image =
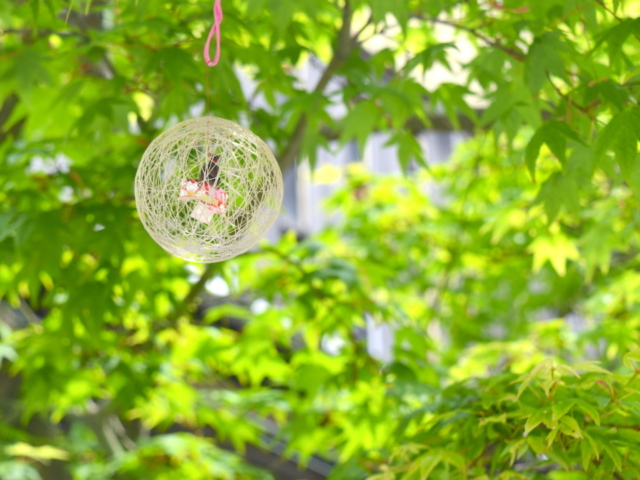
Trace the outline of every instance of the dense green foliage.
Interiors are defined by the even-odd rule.
[[[145,232],[136,216],[132,180],[145,147],[165,127],[202,109],[207,89],[200,51],[211,20],[210,2],[29,0],[0,3],[0,356],[0,479],[266,479],[272,476],[241,459],[246,445],[284,446],[282,455],[306,462],[315,454],[335,463],[332,479],[637,479],[640,475],[640,276],[638,272],[640,96],[640,8],[631,1],[572,0],[459,2],[447,0],[226,0],[222,63],[210,72],[211,114],[244,122],[273,145],[284,169],[296,158],[314,163],[317,148],[355,139],[361,147],[374,131],[387,131],[405,168],[414,160],[428,167],[406,177],[375,177],[356,164],[342,173],[343,184],[326,205],[341,221],[317,235],[298,242],[294,233],[222,265],[194,266],[167,255]],[[415,134],[428,128],[463,128],[474,133],[444,166],[428,166]],[[360,332],[367,318],[395,326],[394,360],[384,363],[370,356]],[[317,84],[303,86],[294,73],[315,58],[326,66]],[[432,82],[436,71],[452,70],[459,83]],[[209,280],[228,287],[228,295],[210,295],[204,288]],[[252,79],[259,90],[247,98],[237,75]],[[431,201],[426,188],[437,186],[444,199]],[[339,347],[331,355],[323,346],[328,342]]]

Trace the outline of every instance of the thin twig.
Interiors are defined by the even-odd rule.
[[[371,14],[369,18],[353,37],[356,41],[358,41],[360,36],[365,30],[366,28],[372,24],[373,18],[373,14]]]
[[[624,19],[620,18],[615,12],[608,7],[606,5],[602,0],[593,0],[597,3],[615,18],[618,21],[623,23]],[[640,36],[634,34],[635,39],[639,41],[640,41]]]
[[[37,33],[41,36],[48,35],[56,35],[62,37],[81,37],[86,38],[83,34],[75,32],[67,31],[58,31],[46,29],[38,29]],[[4,29],[0,29],[0,35],[18,34],[21,35],[29,35],[33,33],[34,29],[29,28],[21,29],[9,28]]]
[[[279,257],[279,258],[297,269],[303,277],[307,277],[308,273],[300,264],[300,263],[295,261],[282,252],[277,249],[273,247],[264,247],[260,250],[265,253],[271,253]]]
[[[504,46],[480,33],[475,29],[452,22],[435,18],[423,18],[421,19],[435,23],[450,26],[450,27],[465,31],[480,39],[489,45],[506,53],[513,58],[521,62],[525,61],[525,55],[518,51]]]
[[[550,83],[558,95],[569,103],[569,106],[573,105],[576,108],[581,111],[585,114],[594,122],[601,123],[599,124],[605,125],[605,123],[599,120],[590,112],[588,108],[582,106],[572,101],[570,97],[562,92],[559,88],[553,81],[549,73],[547,73],[547,77]]]
[[[615,12],[608,7],[606,5],[602,0],[593,0],[601,6],[608,12],[617,20],[621,22],[624,21],[619,17],[617,16]]]

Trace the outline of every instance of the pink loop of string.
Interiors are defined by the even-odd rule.
[[[204,49],[205,63],[211,67],[216,66],[219,60],[221,50],[220,39],[220,28],[223,18],[223,13],[221,4],[221,0],[215,0],[213,9],[214,23],[209,33]],[[216,53],[213,61],[211,60],[209,51],[211,41],[214,35],[216,36]]]

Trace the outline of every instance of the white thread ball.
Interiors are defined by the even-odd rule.
[[[145,228],[155,241],[169,252],[185,260],[202,263],[212,263],[232,258],[250,249],[267,231],[279,216],[283,195],[282,174],[271,150],[260,138],[245,128],[233,122],[215,117],[204,117],[184,121],[167,130],[153,140],[145,152],[137,171],[135,182],[135,195],[138,213]]]

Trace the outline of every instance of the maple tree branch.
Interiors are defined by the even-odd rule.
[[[337,42],[332,59],[324,70],[321,77],[313,90],[314,94],[322,93],[336,73],[354,49],[358,43],[358,38],[361,32],[352,37],[350,32],[353,13],[349,0],[347,0],[343,9],[342,24],[337,37]],[[295,127],[290,140],[287,146],[282,153],[278,155],[278,159],[281,169],[284,170],[293,163],[294,159],[298,156],[307,127],[308,121],[307,115],[303,113],[300,117]]]
[[[187,310],[189,306],[198,296],[204,288],[207,281],[209,281],[213,275],[215,268],[215,264],[208,264],[198,281],[192,285],[188,293],[176,308],[172,315],[167,318],[172,324]]]

